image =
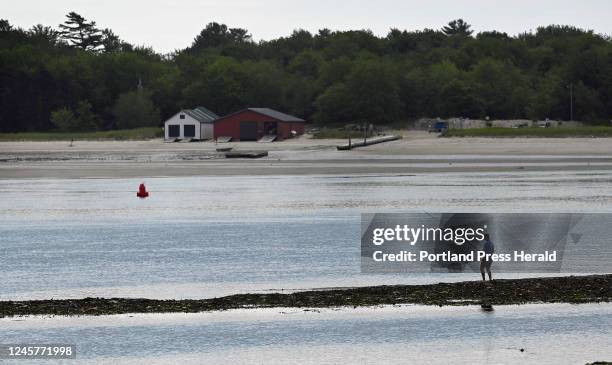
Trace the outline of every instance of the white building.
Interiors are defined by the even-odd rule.
[[[182,110],[164,122],[164,127],[165,139],[170,140],[179,139],[179,140],[188,139],[201,140],[212,139],[214,135],[213,130],[214,126],[213,121],[220,117],[204,107],[198,107],[192,110],[186,109]]]

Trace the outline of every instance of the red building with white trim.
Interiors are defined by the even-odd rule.
[[[304,129],[305,121],[297,117],[282,113],[269,108],[248,108],[219,118],[214,121],[214,138],[225,137],[231,137],[233,141],[250,141],[257,140],[265,136],[270,136],[275,135],[278,140],[286,139],[296,135],[300,135],[304,133]]]

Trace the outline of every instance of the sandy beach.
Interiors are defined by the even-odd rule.
[[[365,174],[405,174],[427,172],[497,172],[523,170],[528,171],[607,170],[612,168],[612,139],[600,138],[439,138],[431,134],[420,132],[406,132],[401,140],[345,151],[337,151],[335,147],[346,140],[320,140],[304,137],[275,143],[242,142],[219,144],[212,142],[186,143],[166,143],[160,140],[138,141],[75,141],[72,146],[67,142],[0,142],[0,178],[120,178],[143,177],[236,175]],[[225,159],[224,154],[215,150],[220,147],[231,147],[236,151],[269,151],[269,156],[259,159]]]

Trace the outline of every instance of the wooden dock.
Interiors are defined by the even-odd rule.
[[[228,158],[259,158],[263,157],[268,156],[268,152],[266,151],[231,151],[226,153],[225,152],[225,157]]]
[[[370,138],[362,139],[356,139],[346,144],[337,146],[337,150],[350,150],[354,148],[372,145],[401,139],[402,137],[398,135],[389,135],[391,136],[386,136]]]

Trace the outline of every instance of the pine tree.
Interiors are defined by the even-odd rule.
[[[87,51],[96,51],[102,44],[103,36],[100,30],[96,27],[96,23],[93,21],[88,21],[83,17],[75,12],[71,12],[65,16],[69,19],[64,22],[65,23],[58,26],[61,30],[60,34],[64,40],[65,40],[74,47],[80,48]]]
[[[8,32],[12,30],[12,26],[11,26],[9,21],[5,19],[0,19],[0,32]]]
[[[443,27],[442,31],[445,35],[450,36],[455,35],[470,36],[474,31],[470,30],[471,26],[462,19],[457,19],[448,23],[448,25]]]
[[[110,29],[106,28],[102,32],[103,37],[101,43],[103,47],[105,53],[120,52],[122,49],[122,42],[118,36]]]

